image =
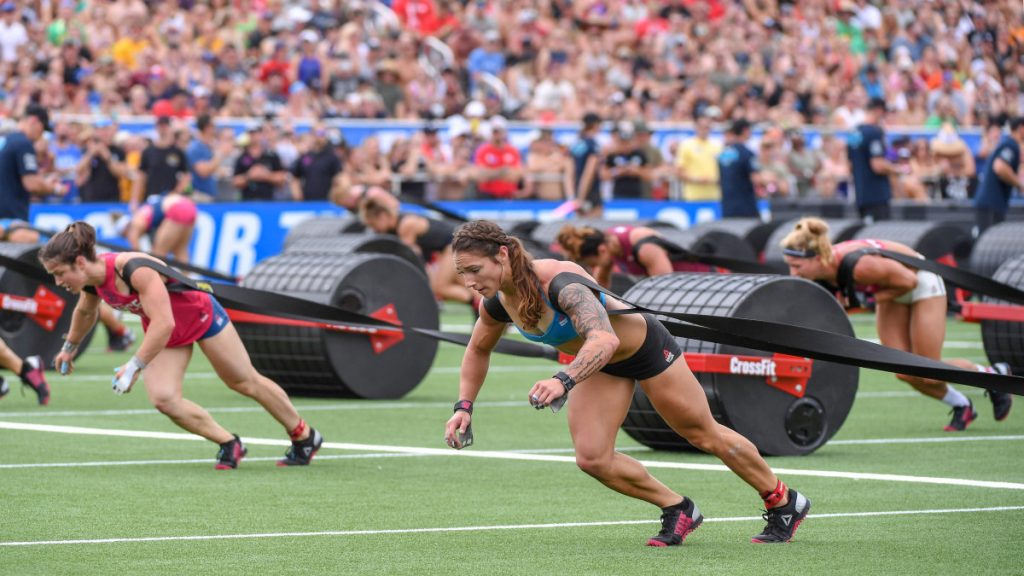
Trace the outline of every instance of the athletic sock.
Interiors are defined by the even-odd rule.
[[[959,407],[968,406],[970,403],[966,396],[951,386],[947,385],[947,392],[942,401],[948,405],[954,407]]]

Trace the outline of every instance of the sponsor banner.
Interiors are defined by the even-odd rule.
[[[344,214],[344,210],[328,202],[247,202],[200,204],[190,253],[193,264],[231,275],[243,276],[259,261],[279,253],[286,235],[292,227],[309,218]],[[605,219],[621,221],[663,220],[685,229],[695,223],[719,219],[720,214],[719,202],[623,201],[612,201],[606,204]],[[128,212],[125,204],[109,203],[90,204],[32,204],[30,220],[38,228],[57,231],[76,220],[85,220],[96,228],[100,240],[124,243],[118,234],[111,214]],[[440,202],[440,206],[472,218],[550,221],[560,219],[554,212],[561,203],[534,201],[467,201],[463,202]],[[402,209],[412,212],[423,212],[419,207],[407,205]],[[767,201],[762,201],[761,210],[767,216],[769,208]]]

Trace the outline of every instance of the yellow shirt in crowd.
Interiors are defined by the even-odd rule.
[[[114,44],[111,49],[111,57],[122,67],[132,71],[136,70],[137,58],[139,54],[148,47],[148,41],[145,39],[135,40],[130,37],[123,37]]]
[[[720,200],[719,170],[717,159],[722,150],[721,144],[715,141],[699,139],[695,136],[684,141],[678,146],[676,154],[676,167],[681,169],[688,179],[698,178],[714,182],[707,184],[683,183],[683,198],[688,201]]]

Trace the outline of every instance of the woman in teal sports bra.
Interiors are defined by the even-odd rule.
[[[578,467],[611,489],[661,507],[662,530],[646,542],[650,546],[677,546],[704,520],[696,505],[654,478],[637,460],[615,451],[614,441],[638,383],[666,422],[692,445],[719,458],[747,483],[758,491],[765,504],[768,526],[751,540],[761,543],[788,542],[811,506],[806,497],[780,482],[750,441],[714,420],[704,391],[683,360],[680,346],[663,325],[651,315],[634,314],[609,316],[606,310],[627,308],[620,301],[600,299],[582,284],[567,284],[551,302],[546,295],[552,280],[560,273],[569,272],[589,277],[578,264],[553,260],[533,260],[517,238],[506,235],[498,225],[487,221],[472,221],[461,226],[453,239],[455,265],[466,286],[485,299],[462,361],[459,389],[460,398],[446,426],[445,438],[450,447],[462,449],[466,442],[473,406],[487,373],[490,354],[510,322],[531,340],[547,343],[576,358],[562,372],[534,383],[528,394],[530,404],[539,409],[562,402],[562,397],[572,391],[567,417]]]

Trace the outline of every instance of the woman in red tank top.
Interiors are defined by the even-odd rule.
[[[942,279],[932,272],[914,269],[892,259],[879,255],[865,254],[853,264],[852,281],[860,291],[873,294],[876,304],[876,323],[879,339],[883,345],[940,361],[946,330],[947,297]],[[817,218],[802,218],[783,240],[784,258],[792,275],[837,284],[840,264],[845,256],[863,248],[883,249],[922,258],[916,251],[898,242],[868,239],[853,240],[832,245],[828,233],[828,224]],[[952,406],[953,417],[945,431],[963,431],[978,415],[969,399],[945,382],[907,375],[897,375],[921,393]],[[1012,395],[994,391],[988,391],[994,410],[995,419],[1001,421],[1007,417],[1012,403]],[[1009,373],[1009,366],[999,363],[993,366],[982,366],[965,359],[945,359],[946,363],[968,370]]]
[[[648,227],[624,225],[616,226],[603,231],[587,226],[577,227],[567,223],[559,232],[557,240],[564,253],[572,260],[591,269],[596,280],[604,287],[611,287],[611,273],[617,270],[624,273],[648,277],[678,272],[708,272],[712,268],[704,264],[682,261],[674,261],[671,254],[662,246],[646,239],[661,236],[657,230]]]
[[[223,381],[232,389],[257,401],[288,431],[293,444],[278,466],[308,465],[323,442],[321,435],[300,417],[287,395],[278,385],[255,370],[237,332],[219,303],[205,292],[168,290],[168,279],[151,268],[141,267],[123,278],[125,264],[133,259],[142,258],[160,261],[145,254],[134,252],[95,254],[95,230],[87,223],[77,221],[52,238],[39,253],[40,261],[60,286],[80,295],[66,341],[55,363],[63,375],[73,371],[73,361],[79,342],[92,327],[101,300],[118,309],[134,313],[141,317],[145,335],[135,355],[115,373],[113,389],[118,394],[128,393],[141,373],[151,403],[180,427],[220,445],[216,469],[234,469],[247,451],[239,437],[223,428],[205,410],[182,395],[183,380],[192,354],[193,343],[197,343]],[[88,287],[95,287],[95,294],[83,290]]]

